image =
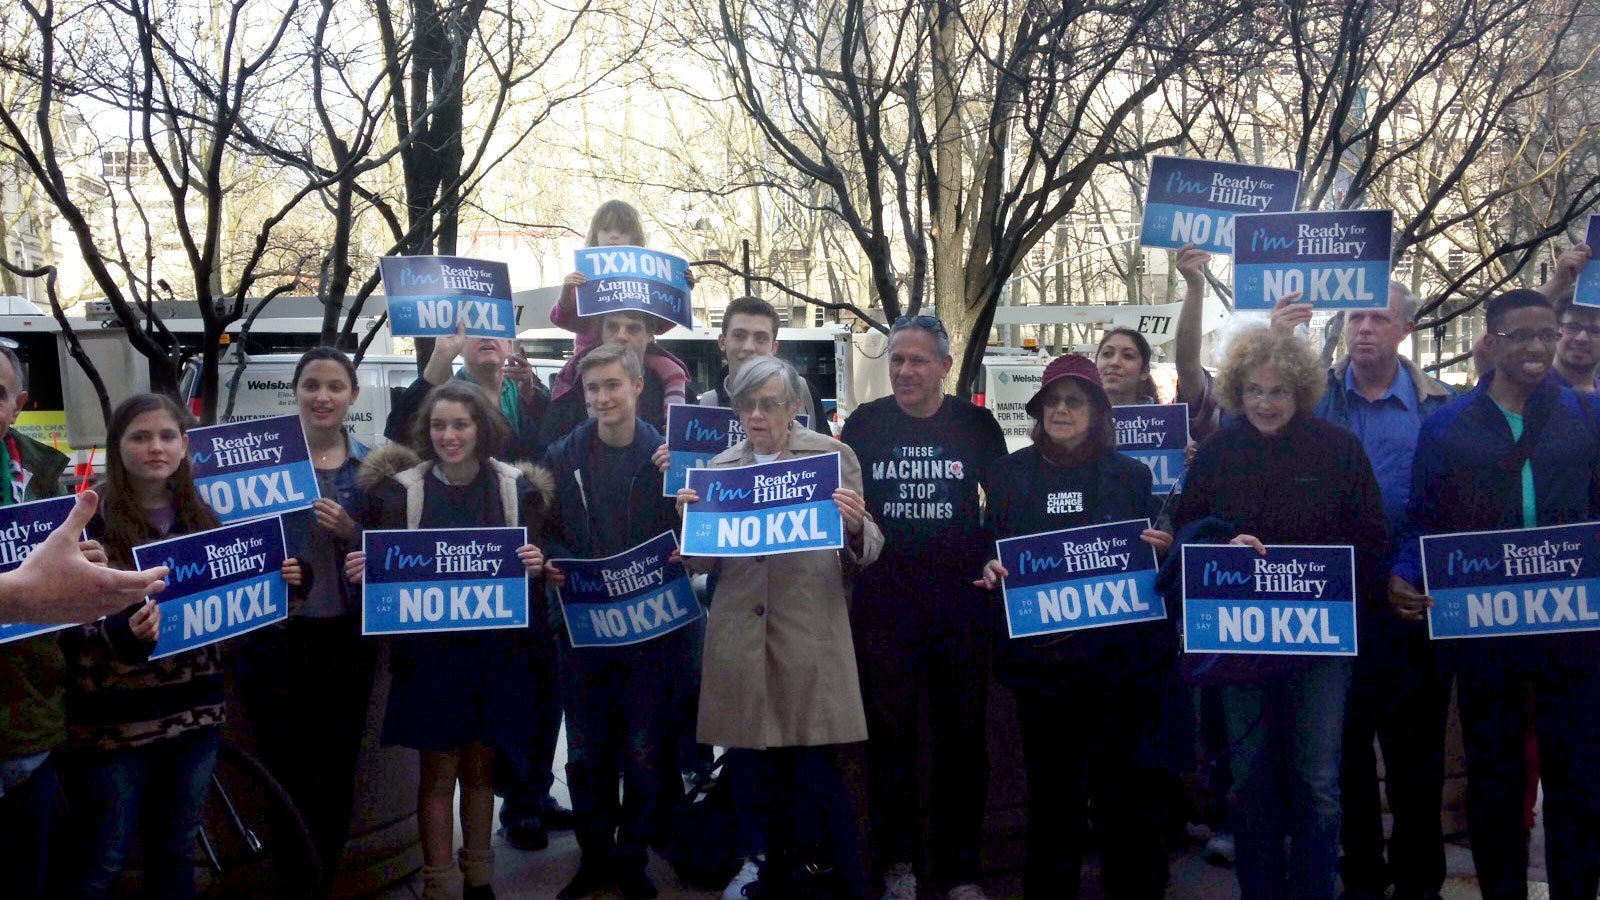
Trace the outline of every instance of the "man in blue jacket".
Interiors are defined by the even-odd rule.
[[[655,835],[657,805],[669,774],[663,762],[673,691],[689,658],[690,629],[683,628],[639,643],[614,647],[572,647],[559,609],[553,601],[548,618],[559,635],[561,690],[568,730],[568,778],[581,853],[580,870],[557,897],[576,900],[615,884],[627,900],[647,900],[658,895],[645,870],[647,846]],[[545,551],[546,558],[597,559],[615,555],[677,526],[674,500],[663,496],[663,474],[650,460],[664,437],[636,414],[643,383],[641,358],[625,344],[604,344],[588,352],[579,363],[579,380],[591,417],[549,448],[544,461],[555,478],[561,511]],[[556,588],[566,583],[558,567],[546,565],[547,581]],[[625,794],[618,805],[618,761]]]
[[[1433,601],[1421,593],[1420,534],[1538,527],[1592,521],[1600,509],[1600,416],[1591,398],[1574,392],[1551,368],[1559,330],[1549,299],[1537,291],[1513,290],[1487,302],[1485,350],[1492,367],[1473,390],[1447,404],[1424,423],[1416,448],[1409,532],[1389,580],[1390,606],[1400,619],[1421,623]],[[1600,745],[1600,716],[1594,713],[1600,689],[1600,633],[1570,633],[1484,638],[1457,642],[1453,647],[1468,771],[1467,815],[1476,870],[1485,900],[1524,900],[1527,896],[1528,833],[1523,818],[1526,707],[1522,687],[1532,685],[1545,801],[1546,852],[1552,899],[1592,900],[1600,883],[1600,770],[1593,762]]]
[[[1437,898],[1446,873],[1440,812],[1444,778],[1444,736],[1450,692],[1450,670],[1419,623],[1398,620],[1385,609],[1362,609],[1360,647],[1347,709],[1341,767],[1343,874],[1346,900],[1376,900],[1394,882],[1396,900]],[[1328,370],[1326,391],[1314,410],[1319,417],[1352,430],[1360,440],[1378,481],[1391,544],[1384,564],[1392,563],[1404,526],[1412,488],[1413,459],[1422,422],[1456,394],[1449,386],[1425,374],[1415,363],[1399,354],[1400,345],[1414,331],[1417,298],[1404,284],[1392,281],[1386,309],[1348,311],[1345,323],[1346,356]],[[1374,739],[1382,744],[1393,823],[1387,865]],[[1286,331],[1310,317],[1312,305],[1279,301],[1272,314],[1273,327]]]

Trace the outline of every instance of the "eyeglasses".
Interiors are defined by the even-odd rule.
[[[788,401],[769,397],[765,397],[758,400],[744,399],[734,402],[733,407],[736,412],[742,415],[747,415],[759,409],[764,416],[771,416],[782,410],[786,409],[789,405]]]
[[[1570,336],[1576,336],[1585,332],[1591,339],[1600,339],[1600,321],[1586,326],[1577,322],[1567,321],[1558,326],[1561,333]]]
[[[1518,329],[1510,332],[1491,332],[1491,333],[1513,345],[1525,345],[1531,343],[1536,339],[1546,345],[1554,345],[1561,334],[1555,329]]]
[[[1254,385],[1248,385],[1242,389],[1242,396],[1246,401],[1255,402],[1266,400],[1276,403],[1292,400],[1295,393],[1292,389],[1280,386],[1269,389],[1264,389]]]
[[[937,316],[929,315],[905,315],[895,318],[891,325],[891,332],[907,327],[913,326],[949,337],[945,326]]]

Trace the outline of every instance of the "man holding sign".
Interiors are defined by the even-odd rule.
[[[921,687],[927,684],[932,731],[934,880],[940,890],[977,883],[987,776],[985,733],[990,626],[988,598],[969,583],[985,562],[992,535],[982,523],[980,492],[992,464],[1008,452],[1003,432],[990,411],[944,393],[943,383],[952,365],[948,334],[938,317],[904,316],[892,323],[888,349],[892,395],[860,406],[847,421],[840,438],[857,454],[865,473],[868,507],[886,532],[884,558],[860,577],[854,614],[871,726],[874,845],[889,891],[910,892],[918,813],[901,798],[915,795],[918,752],[917,725]]]
[[[560,670],[568,740],[568,781],[582,856],[577,874],[557,895],[565,900],[576,900],[615,884],[629,900],[657,896],[645,869],[646,850],[654,835],[658,805],[676,768],[665,765],[677,686],[690,657],[688,642],[692,597],[658,597],[654,606],[641,597],[636,615],[621,612],[621,630],[602,612],[603,640],[585,641],[586,633],[572,619],[586,613],[552,604],[549,624],[560,633]],[[620,343],[607,343],[587,353],[578,364],[582,398],[593,415],[549,449],[545,463],[555,477],[561,513],[546,549],[550,560],[569,558],[593,561],[615,556],[677,526],[672,501],[662,496],[662,475],[650,458],[663,439],[659,431],[637,417],[637,403],[645,384],[639,355]],[[558,561],[545,564],[546,581],[559,591],[569,588],[568,576]],[[640,563],[635,572],[661,573],[660,553],[653,564]],[[618,760],[625,799],[618,805]]]
[[[1600,718],[1593,714],[1594,698],[1600,694],[1600,635],[1588,631],[1525,636],[1499,635],[1459,641],[1454,650],[1468,771],[1468,820],[1475,866],[1485,899],[1526,897],[1528,834],[1522,813],[1528,712],[1522,686],[1531,682],[1546,817],[1546,850],[1552,897],[1593,896],[1600,878],[1600,771],[1587,751],[1600,745]],[[1410,535],[1541,527],[1594,521],[1600,514],[1600,415],[1589,396],[1579,395],[1551,369],[1560,332],[1548,299],[1536,291],[1514,290],[1490,299],[1486,305],[1486,349],[1493,366],[1474,390],[1451,401],[1423,425],[1417,444]],[[1436,601],[1421,593],[1421,545],[1411,538],[1402,547],[1389,582],[1389,601],[1397,617],[1421,623]],[[1544,556],[1531,551],[1517,558],[1538,563]],[[1432,632],[1437,640],[1447,632],[1436,619]]]
[[[803,501],[832,500],[833,524],[842,530],[842,547],[795,551],[792,544],[810,541],[787,515],[775,515],[770,537],[764,524],[755,538],[771,548],[741,547],[747,554],[685,557],[691,570],[716,573],[705,651],[698,724],[699,741],[729,747],[735,809],[740,822],[738,851],[747,858],[803,849],[769,845],[776,837],[821,824],[826,857],[816,862],[837,870],[853,898],[867,895],[862,850],[855,829],[860,793],[847,745],[865,741],[867,729],[848,612],[850,585],[856,571],[874,562],[884,541],[861,496],[861,469],[848,446],[796,425],[806,389],[794,367],[773,356],[747,361],[731,385],[731,401],[749,437],[713,459],[707,474],[768,469],[755,463],[803,464],[837,454],[827,463],[839,486],[826,499],[818,496],[816,480],[794,471],[774,482],[732,489],[804,495]],[[687,487],[678,494],[680,505],[691,510],[702,498]],[[762,813],[788,811],[801,821],[768,823]],[[686,539],[693,529],[686,516]]]

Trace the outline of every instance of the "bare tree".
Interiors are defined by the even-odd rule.
[[[88,269],[137,349],[152,361],[152,384],[173,392],[186,352],[152,313],[153,299],[196,299],[205,328],[201,343],[203,419],[216,415],[219,337],[234,321],[254,319],[276,295],[313,290],[324,300],[323,340],[349,343],[363,302],[379,285],[374,259],[388,252],[452,251],[462,199],[553,107],[593,82],[570,79],[554,64],[591,4],[537,6],[511,0],[444,5],[422,0],[395,6],[386,0],[248,0],[171,9],[148,0],[22,0],[22,23],[0,49],[0,68],[28,85],[0,107],[0,147],[20,158],[75,238]],[[74,194],[58,138],[63,111],[80,110],[100,127],[120,126],[151,183],[114,192],[99,211]],[[182,276],[161,277],[151,247],[152,227],[181,246]],[[518,93],[538,109],[510,136],[497,130]]]

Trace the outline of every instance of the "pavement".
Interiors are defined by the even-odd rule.
[[[571,831],[552,832],[550,845],[543,851],[529,853],[511,847],[497,834],[494,839],[496,877],[493,884],[499,900],[551,900],[577,870],[580,853]],[[1216,864],[1204,858],[1203,848],[1196,845],[1182,848],[1171,858],[1171,881],[1166,894],[1167,900],[1229,900],[1239,897],[1231,866]],[[1455,838],[1447,844],[1447,880],[1442,892],[1443,900],[1481,900],[1468,849],[1463,838]],[[666,861],[652,853],[648,871],[665,900],[716,900],[721,894],[682,886]],[[1548,900],[1549,894],[1545,879],[1541,795],[1530,851],[1530,900]],[[1020,872],[994,874],[983,885],[993,900],[1022,898]],[[419,900],[421,879],[414,877],[371,896],[373,900]],[[551,794],[565,806],[571,806],[565,780],[565,736],[563,732],[557,751],[554,770],[556,781]],[[1081,900],[1102,900],[1097,861],[1091,856],[1085,859]],[[613,890],[595,895],[596,900],[621,900],[621,895]],[[933,893],[924,891],[921,900],[938,900]]]

